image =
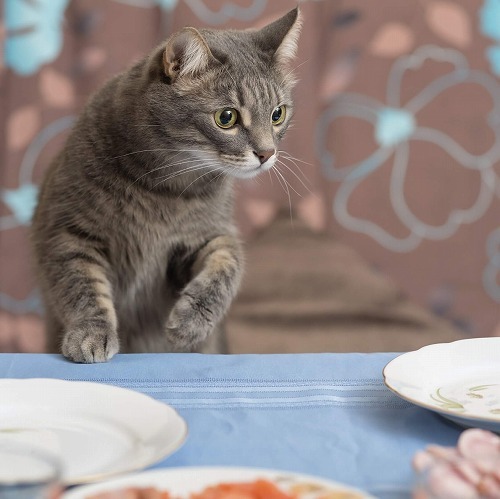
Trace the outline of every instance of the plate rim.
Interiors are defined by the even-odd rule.
[[[397,396],[415,405],[438,413],[446,417],[452,417],[453,419],[464,420],[484,422],[489,424],[498,425],[500,430],[500,418],[494,418],[472,415],[465,416],[447,409],[443,409],[429,403],[417,400],[401,392],[396,388],[390,385],[388,378],[387,371],[392,363],[394,367],[394,362],[402,357],[417,354],[423,350],[446,346],[450,347],[455,344],[466,342],[477,342],[483,340],[488,340],[492,339],[500,342],[500,337],[481,337],[477,338],[466,338],[449,342],[444,342],[425,345],[415,350],[402,353],[397,356],[386,363],[382,370],[383,379],[385,386]]]
[[[93,489],[98,488],[99,490],[90,490],[90,493],[104,491],[103,487],[107,485],[113,486],[113,482],[125,482],[136,479],[149,476],[174,474],[180,471],[196,473],[201,471],[204,472],[223,473],[227,471],[238,471],[249,472],[255,475],[261,474],[287,477],[287,476],[327,485],[342,488],[342,491],[351,492],[360,494],[360,499],[377,499],[366,491],[354,486],[336,481],[331,479],[306,473],[276,468],[266,468],[249,466],[227,465],[186,465],[184,466],[175,466],[149,470],[146,470],[128,475],[113,478],[112,480],[96,483],[86,484],[64,492],[61,499],[78,499],[83,498],[82,494],[85,494],[87,489],[91,488]],[[222,476],[218,481],[225,481]],[[120,483],[116,483],[119,487]]]
[[[189,427],[187,422],[173,406],[165,402],[162,402],[147,394],[131,389],[114,385],[104,382],[74,379],[66,379],[46,377],[30,377],[26,378],[0,378],[0,390],[2,384],[6,384],[10,382],[47,382],[51,384],[71,385],[78,385],[91,388],[100,387],[97,389],[109,390],[126,395],[126,394],[149,401],[153,403],[171,417],[175,418],[181,426],[181,433],[171,442],[167,445],[162,445],[161,451],[150,458],[142,461],[134,466],[126,467],[117,470],[91,473],[66,477],[62,476],[62,482],[64,486],[88,485],[105,480],[119,477],[128,473],[139,472],[162,461],[174,453],[182,447],[186,441],[189,434]]]

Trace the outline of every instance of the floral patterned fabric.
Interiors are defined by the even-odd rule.
[[[284,143],[281,170],[290,186],[274,175],[238,184],[236,214],[243,234],[250,239],[254,231],[270,224],[283,207],[316,231],[328,231],[362,255],[367,262],[396,282],[415,302],[449,321],[466,336],[500,335],[500,0],[381,0],[369,3],[363,0],[303,0],[301,4],[305,23],[295,70],[301,80],[296,91],[297,108],[294,124]],[[42,174],[62,143],[87,97],[112,75],[124,69],[175,30],[185,25],[244,28],[261,26],[295,6],[292,0],[4,0],[0,28],[0,106],[0,351],[37,351],[43,347],[42,309],[30,262],[29,226]],[[336,261],[325,261],[324,266],[336,266]]]

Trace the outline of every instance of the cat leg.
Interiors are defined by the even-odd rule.
[[[216,237],[200,250],[193,265],[192,272],[193,277],[184,288],[170,313],[166,327],[166,333],[169,340],[175,348],[185,351],[194,351],[204,342],[218,325],[227,311],[238,289],[241,279],[243,268],[243,259],[240,242],[235,237],[227,235]]]
[[[112,300],[112,289],[105,270],[106,263],[101,255],[91,248],[75,249],[74,245],[66,243],[63,247],[52,250],[48,261],[44,262],[45,273],[51,285],[49,295],[52,312],[63,326],[61,350],[64,356],[73,361],[83,363],[104,362],[110,359],[119,349],[116,314]]]

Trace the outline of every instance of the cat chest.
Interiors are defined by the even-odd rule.
[[[147,216],[137,216],[138,206],[134,207],[133,213],[127,219],[127,223],[116,227],[117,234],[112,252],[112,264],[115,281],[116,297],[124,306],[136,305],[140,302],[152,303],[160,297],[161,301],[165,296],[174,294],[186,284],[190,277],[190,271],[198,250],[211,239],[225,230],[221,225],[227,226],[227,219],[222,224],[209,207],[200,203],[193,203],[189,205],[172,207],[165,205],[163,211],[159,205],[148,206]]]
[[[116,297],[122,307],[152,307],[158,301],[164,301],[173,296],[188,283],[191,277],[191,270],[199,247],[203,246],[202,239],[191,235],[182,237],[182,234],[156,234],[129,241],[121,247],[115,267]]]

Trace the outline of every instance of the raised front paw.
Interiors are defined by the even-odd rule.
[[[166,329],[166,333],[174,348],[183,351],[189,351],[194,349],[199,344],[205,340],[213,330],[215,325],[214,314],[208,302],[202,298],[193,296],[189,294],[183,294],[176,303],[170,314]]]
[[[112,358],[119,350],[119,342],[117,333],[109,328],[90,324],[84,325],[72,328],[64,335],[62,346],[62,351],[63,355],[74,362],[83,363],[92,363],[105,362]]]

